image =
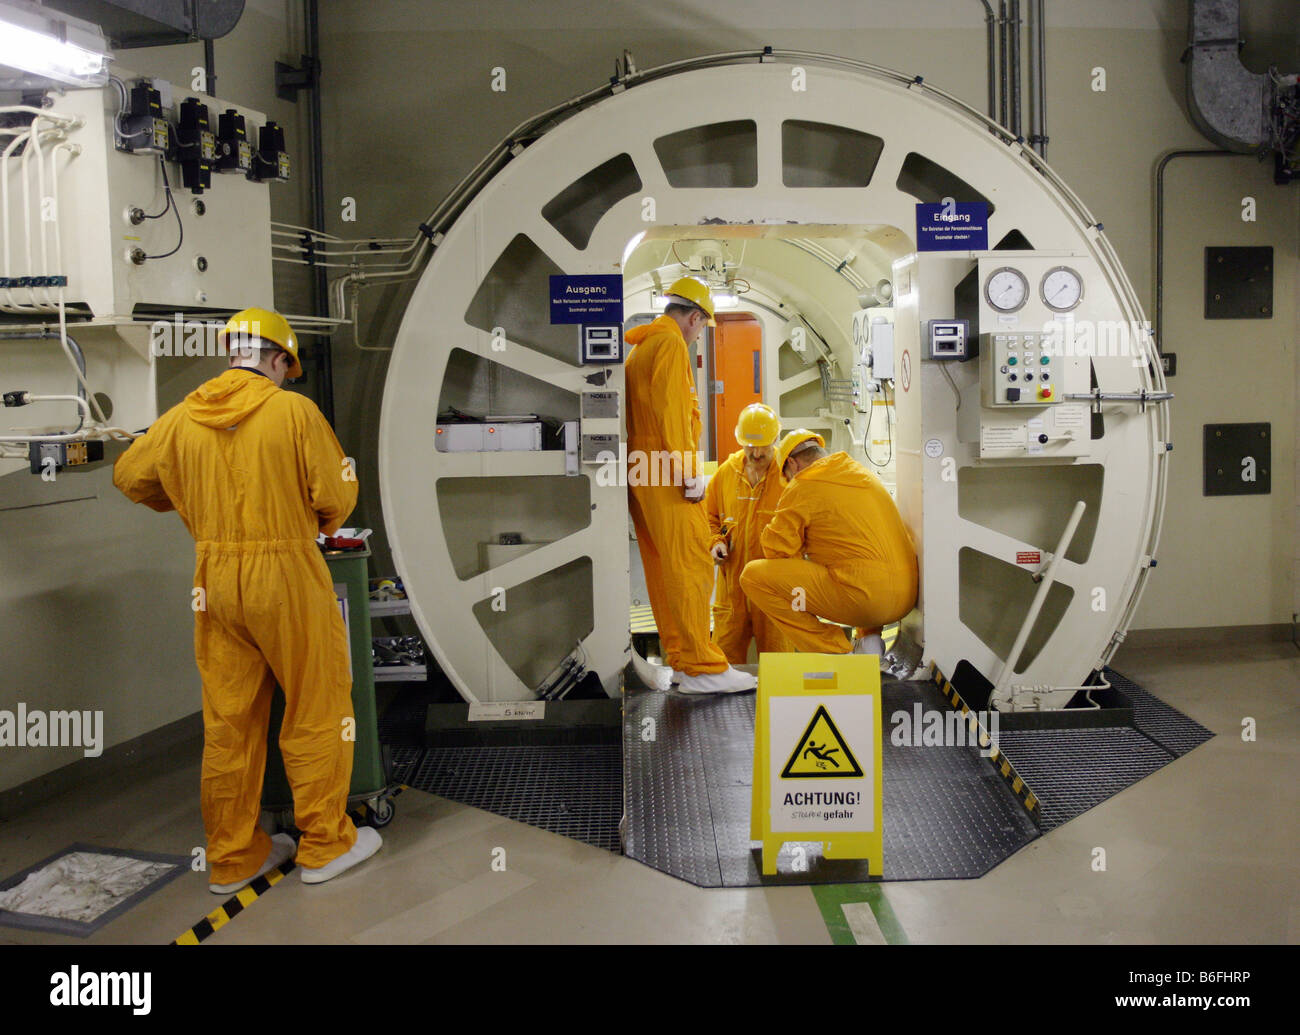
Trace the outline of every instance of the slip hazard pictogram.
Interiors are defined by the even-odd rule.
[[[782,779],[834,777],[861,778],[864,774],[847,743],[836,727],[824,705],[819,705],[781,773]]]

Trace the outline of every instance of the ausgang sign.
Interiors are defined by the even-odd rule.
[[[621,324],[623,320],[623,278],[616,274],[591,274],[587,275],[551,275],[549,279],[550,303],[550,323],[555,324]]]

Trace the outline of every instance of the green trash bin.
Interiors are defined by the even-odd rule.
[[[393,792],[384,753],[379,742],[375,693],[369,603],[368,547],[349,551],[326,551],[325,556],[347,632],[352,672],[352,700],[356,725],[353,768],[348,800],[349,805],[364,804],[367,821],[374,826],[386,826],[394,814]],[[277,685],[273,697],[269,727],[267,759],[262,798],[263,811],[271,816],[274,826],[284,828],[293,810],[293,801],[278,743],[284,710],[283,694]]]

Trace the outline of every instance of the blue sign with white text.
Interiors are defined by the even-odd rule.
[[[949,202],[936,204],[924,203],[916,205],[917,251],[982,251],[988,249],[988,204],[984,202],[963,203]]]
[[[623,279],[621,275],[551,275],[550,279],[550,323],[555,324],[622,324]]]

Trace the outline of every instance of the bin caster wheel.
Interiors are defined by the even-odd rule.
[[[395,804],[389,799],[383,798],[378,800],[376,806],[367,806],[367,821],[373,828],[381,828],[387,826],[391,821],[395,813]]]

